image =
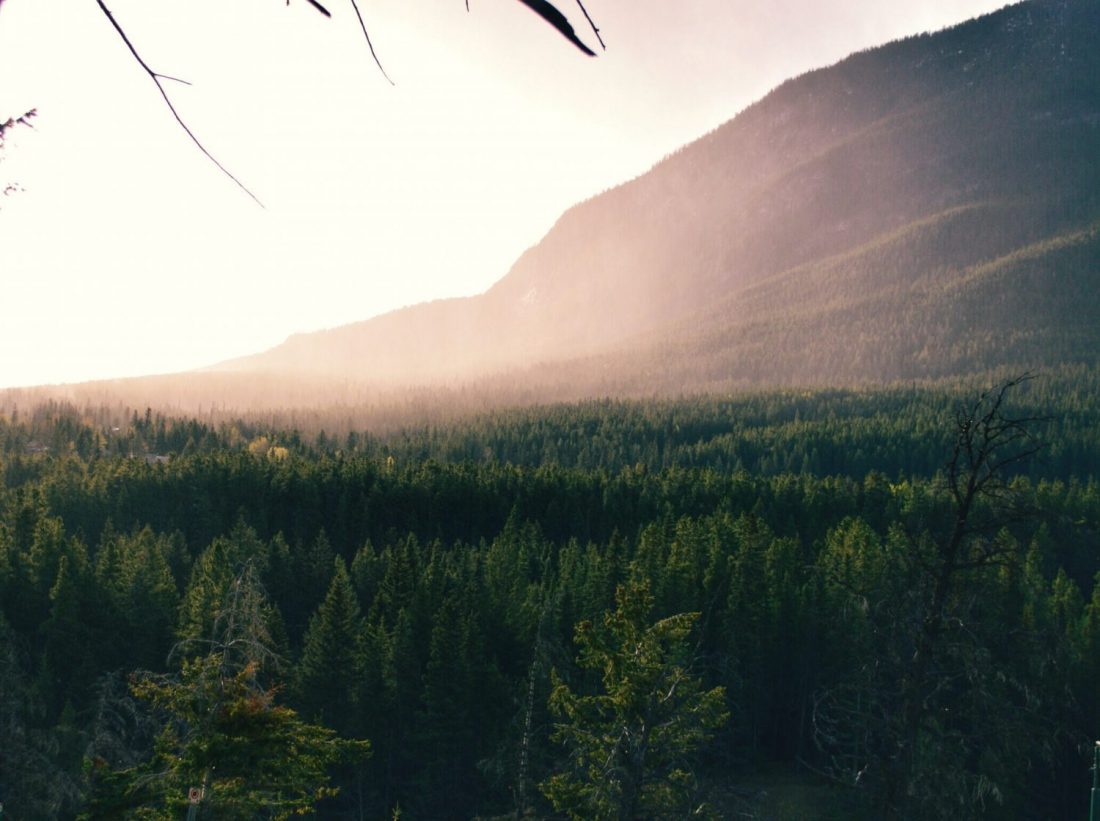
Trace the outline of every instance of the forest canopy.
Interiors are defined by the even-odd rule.
[[[986,417],[973,386],[854,392],[799,392],[647,402],[596,402],[525,409],[385,433],[302,431],[244,419],[214,422],[125,409],[46,405],[6,409],[0,419],[0,712],[6,745],[0,764],[0,799],[16,818],[66,818],[130,800],[181,807],[122,787],[199,738],[169,728],[221,728],[188,718],[212,685],[227,694],[226,716],[254,715],[251,732],[295,733],[317,747],[325,776],[285,760],[283,774],[314,772],[309,800],[323,817],[471,818],[516,813],[541,817],[624,791],[623,773],[634,773],[645,818],[688,806],[719,817],[765,809],[774,778],[793,779],[811,817],[943,817],[1067,817],[1083,812],[1092,730],[1100,721],[1094,685],[1100,653],[1100,492],[1094,373],[1077,372],[1014,384],[990,419],[1020,420],[1030,443],[1017,460],[993,461],[996,492],[974,494],[959,530],[960,491],[974,466],[951,456]],[[679,679],[693,682],[680,705],[711,717],[681,728],[641,759],[640,769],[576,769],[593,721],[625,732],[646,710],[630,693]],[[664,643],[667,661],[610,676],[605,668],[632,641]],[[248,651],[224,667],[226,613],[248,613]],[[246,774],[226,766],[207,794],[267,798]],[[167,785],[199,787],[201,767]],[[341,745],[369,741],[368,757]]]

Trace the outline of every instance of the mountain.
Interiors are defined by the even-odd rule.
[[[726,124],[659,163],[649,173],[567,210],[541,242],[523,254],[504,278],[479,297],[434,301],[328,331],[298,335],[266,353],[223,364],[212,370],[383,385],[512,384],[521,376],[549,395],[676,392],[746,385],[875,382],[959,375],[998,367],[1027,368],[1096,360],[1100,349],[1100,60],[1100,5],[1093,0],[1032,0],[934,34],[924,34],[854,55],[831,67],[790,80]]]

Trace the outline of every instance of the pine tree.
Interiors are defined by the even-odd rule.
[[[363,626],[358,602],[342,559],[338,557],[333,561],[334,573],[325,598],[311,618],[305,636],[302,656],[297,668],[294,689],[303,714],[312,719],[319,720],[343,733],[353,731],[357,724],[357,688],[362,676],[362,646]]]
[[[344,759],[367,754],[367,742],[338,739],[332,729],[306,723],[292,709],[275,703],[275,691],[257,685],[258,665],[252,661],[231,675],[225,675],[220,654],[214,653],[184,662],[180,677],[144,677],[133,684],[134,694],[171,718],[157,739],[155,753],[148,762],[120,771],[97,772],[93,777],[94,790],[84,819],[178,819],[187,808],[189,790],[200,790],[204,814],[221,819],[288,818],[310,812],[318,801],[336,793],[329,785],[328,767]]]
[[[94,623],[96,608],[94,599],[95,591],[90,582],[87,561],[81,542],[73,542],[67,555],[60,556],[55,583],[49,593],[50,611],[41,631],[44,654],[43,669],[39,672],[43,679],[50,681],[54,715],[67,703],[81,705],[88,699],[90,684],[100,669],[97,657],[99,644]]]
[[[574,820],[631,821],[638,817],[699,817],[705,809],[693,803],[694,775],[687,769],[687,761],[728,718],[723,687],[705,690],[702,681],[690,672],[690,638],[699,614],[686,612],[649,624],[653,601],[648,581],[620,585],[616,593],[616,611],[605,613],[602,631],[588,622],[578,623],[574,639],[580,648],[579,666],[602,673],[602,693],[589,696],[576,694],[553,670],[550,708],[562,720],[552,737],[570,748],[570,767],[539,785],[556,809],[568,813]]]
[[[229,535],[217,538],[200,554],[193,567],[189,583],[180,604],[178,636],[185,641],[199,640],[213,632],[213,615],[222,609],[231,586],[243,566],[247,563],[266,571],[267,550],[254,531],[240,519]]]
[[[131,666],[152,667],[162,665],[170,648],[175,618],[178,609],[179,595],[169,562],[169,554],[172,547],[171,540],[164,536],[155,536],[148,527],[128,538],[121,539],[124,550],[123,578],[125,585],[125,619],[131,639],[128,657]]]
[[[333,729],[304,722],[295,711],[274,701],[278,688],[264,682],[277,665],[266,625],[270,606],[265,602],[255,568],[248,563],[224,594],[224,603],[214,615],[209,637],[183,647],[205,646],[211,651],[185,658],[179,675],[136,675],[131,686],[134,695],[168,718],[156,741],[152,756],[145,762],[118,770],[93,765],[92,792],[84,819],[177,819],[187,807],[190,790],[200,792],[204,814],[221,819],[249,821],[257,817],[284,819],[310,813],[318,801],[336,794],[329,784],[328,767],[369,753],[368,742],[339,739]]]
[[[17,645],[17,637],[0,613],[0,796],[12,818],[55,818],[63,805],[79,794],[79,785],[73,773],[62,770],[58,763],[58,748],[52,734],[42,726],[46,709],[30,679]]]
[[[471,607],[460,594],[452,591],[447,594],[435,616],[423,678],[422,705],[418,713],[417,748],[421,751],[424,794],[433,797],[422,804],[427,816],[435,818],[451,817],[458,807],[472,806],[477,799],[479,779],[475,764],[492,740],[491,728],[494,722],[487,720],[485,704],[500,693],[496,671],[485,664],[480,631]]]

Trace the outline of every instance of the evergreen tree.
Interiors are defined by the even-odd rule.
[[[246,564],[266,570],[267,552],[254,531],[242,520],[238,520],[230,535],[216,538],[200,555],[193,566],[189,584],[180,603],[178,637],[185,641],[195,641],[211,635],[214,629],[213,622],[215,614],[223,610],[233,582]]]
[[[728,718],[723,687],[706,690],[701,680],[690,672],[690,638],[699,614],[686,612],[649,624],[653,601],[648,582],[631,581],[617,588],[615,611],[605,613],[602,630],[585,621],[577,625],[575,639],[580,649],[579,666],[601,673],[602,693],[588,696],[576,694],[554,671],[550,708],[562,720],[552,737],[568,746],[571,755],[567,771],[554,775],[539,786],[557,809],[578,820],[632,821],[637,818],[681,818],[700,815],[703,809],[694,802],[694,778],[687,761]]]
[[[252,661],[231,675],[225,675],[220,654],[213,654],[185,661],[179,677],[150,676],[138,679],[133,686],[134,694],[170,718],[157,740],[151,760],[121,771],[103,771],[93,774],[93,793],[84,817],[88,821],[135,818],[175,821],[187,810],[189,791],[199,790],[204,814],[221,819],[285,819],[310,812],[319,801],[336,793],[329,785],[328,767],[349,757],[366,755],[367,742],[338,739],[333,730],[304,722],[294,711],[275,702],[275,691],[258,685],[258,665]]]
[[[312,617],[305,635],[302,657],[297,666],[294,689],[303,714],[309,718],[320,721],[344,734],[355,732],[358,724],[358,686],[362,677],[363,655],[362,649],[363,627],[358,602],[342,559],[337,557],[333,562],[334,572],[326,596]]]
[[[101,668],[98,656],[100,652],[94,619],[97,610],[94,599],[96,591],[90,582],[86,559],[81,542],[74,542],[68,555],[62,555],[57,570],[57,576],[49,595],[50,607],[49,615],[42,628],[43,660],[41,675],[51,681],[53,698],[51,705],[54,717],[66,703],[82,706],[90,699],[90,685]]]
[[[0,614],[0,797],[12,818],[41,819],[55,818],[61,808],[80,794],[75,772],[61,769],[58,760],[58,746],[51,733],[42,726],[46,710],[26,673],[25,667],[15,644],[16,636]]]
[[[209,652],[185,657],[179,675],[136,675],[131,685],[134,695],[168,718],[146,762],[118,770],[93,766],[92,793],[84,819],[176,819],[188,805],[189,791],[198,790],[204,807],[214,818],[250,821],[257,817],[284,819],[311,812],[317,802],[338,792],[329,785],[328,767],[369,752],[368,742],[339,739],[334,730],[305,722],[291,708],[275,703],[276,688],[264,682],[278,666],[267,625],[270,606],[265,602],[255,568],[249,562],[224,594],[223,604],[214,615],[209,638],[183,645],[184,652],[196,646],[209,647]]]

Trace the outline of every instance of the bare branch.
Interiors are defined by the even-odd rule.
[[[606,45],[602,39],[599,29],[596,25],[583,4],[582,0],[577,0],[577,3],[585,17],[591,27],[594,34],[599,42],[602,49],[606,51]]]
[[[331,18],[331,13],[325,7],[315,0],[308,0],[306,1],[326,17]],[[289,5],[289,0],[287,0],[287,4]]]
[[[204,147],[179,114],[162,84],[161,79],[164,76],[152,70],[138,52],[126,33],[102,0],[96,0],[98,6],[119,35],[134,58],[155,84],[176,121],[202,153],[224,174],[259,205],[263,208],[263,203],[236,177],[225,167]]]
[[[13,117],[4,122],[0,122],[0,144],[2,144],[4,133],[18,125],[22,125],[33,129],[34,127],[31,121],[37,114],[37,109],[33,108],[18,117]]]
[[[356,0],[351,0],[351,5],[353,6],[371,54],[378,68],[387,81],[392,85],[395,85],[393,81],[388,75],[382,65],[375,51]]]
[[[519,0],[554,27],[568,40],[584,53],[590,56],[595,56],[594,52],[585,45],[577,36],[574,29],[567,19],[556,7],[546,0]]]
[[[158,73],[157,72],[156,77],[163,79],[173,81],[185,85],[189,86],[193,85],[189,81],[169,75]]]
[[[960,513],[967,515],[971,504],[978,496],[995,496],[1005,468],[1026,460],[1041,450],[1029,428],[1032,423],[1044,420],[1035,416],[1013,417],[1004,414],[1004,405],[1010,391],[1035,377],[1030,373],[1024,373],[981,393],[974,402],[956,413],[956,439],[946,469],[947,485]]]

